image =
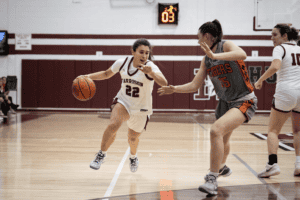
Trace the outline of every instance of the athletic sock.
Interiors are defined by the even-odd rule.
[[[296,162],[299,163],[300,163],[300,156],[296,156]]]
[[[137,154],[133,155],[130,155],[130,158],[133,159],[137,157]]]
[[[207,174],[215,176],[217,178],[219,174],[219,173],[210,172]]]
[[[272,165],[278,162],[277,157],[277,155],[276,154],[273,154],[269,155],[269,163],[267,164]]]

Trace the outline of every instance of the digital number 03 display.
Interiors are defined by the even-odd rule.
[[[158,7],[158,24],[178,24],[178,20],[179,4],[160,4],[159,2]]]

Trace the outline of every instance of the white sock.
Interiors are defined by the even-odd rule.
[[[210,172],[207,174],[215,176],[217,178],[219,174],[219,173]]]
[[[137,154],[133,155],[130,155],[130,158],[133,159],[137,157]]]
[[[103,153],[106,157],[107,151],[102,151],[102,155]]]
[[[300,163],[300,156],[296,156],[296,162]]]

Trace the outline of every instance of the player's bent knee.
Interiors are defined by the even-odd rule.
[[[221,129],[216,127],[212,127],[210,133],[211,138],[216,137],[222,137],[222,133]]]
[[[117,123],[110,123],[108,126],[108,128],[115,132],[116,131],[120,128],[121,124],[122,123],[115,122]]]

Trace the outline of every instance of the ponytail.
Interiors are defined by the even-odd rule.
[[[298,34],[300,32],[293,27],[291,29],[290,36],[289,40],[294,40],[295,41],[299,40],[299,37]],[[289,37],[289,34],[288,35]]]

